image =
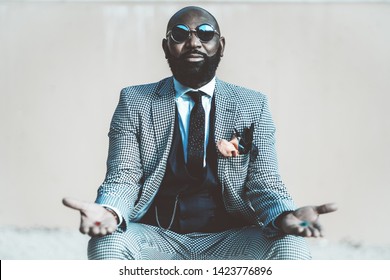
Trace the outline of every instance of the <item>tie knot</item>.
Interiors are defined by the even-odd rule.
[[[191,91],[186,93],[188,94],[186,95],[189,95],[193,101],[197,104],[201,103],[201,99],[204,94],[203,92],[199,91]]]

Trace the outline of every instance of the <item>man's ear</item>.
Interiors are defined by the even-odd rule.
[[[225,46],[225,39],[224,37],[220,37],[219,41],[220,47],[220,56],[223,57]]]
[[[165,57],[167,60],[169,52],[168,46],[168,42],[167,39],[163,38],[162,43],[162,47],[165,54]]]

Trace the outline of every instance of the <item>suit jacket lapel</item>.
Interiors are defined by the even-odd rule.
[[[174,127],[175,119],[175,93],[172,78],[168,78],[162,82],[160,86],[157,90],[155,97],[152,102],[152,115],[155,138],[156,142],[155,142],[158,153],[160,158],[166,150],[169,145],[170,149],[170,144],[172,139]]]
[[[223,139],[230,141],[234,132],[235,122],[236,109],[235,92],[230,89],[225,83],[218,79],[216,80],[215,99],[216,104],[215,125],[215,141]]]
[[[235,92],[229,88],[227,84],[218,79],[216,80],[215,99],[216,106],[215,119],[215,141],[216,143],[220,140],[224,139],[230,141],[233,135],[235,124],[236,115],[236,111]],[[224,173],[227,158],[225,158],[218,153],[218,158],[217,163],[218,167],[217,169],[219,179],[222,185],[221,184],[223,194],[225,191],[225,186],[224,182],[225,178]]]

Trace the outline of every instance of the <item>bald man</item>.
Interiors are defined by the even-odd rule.
[[[106,179],[100,187],[95,203],[82,202],[74,199],[66,198],[62,201],[68,206],[81,212],[80,232],[91,235],[87,255],[91,259],[135,259],[139,260],[166,259],[311,259],[304,237],[321,237],[322,231],[318,219],[319,215],[337,210],[334,204],[296,208],[278,172],[274,140],[275,129],[269,110],[266,96],[261,93],[219,80],[216,76],[216,70],[224,53],[225,41],[215,17],[207,11],[199,7],[190,6],[177,11],[168,22],[166,35],[161,44],[173,76],[154,83],[124,88],[121,92],[119,103],[112,119],[109,135],[110,140]]]

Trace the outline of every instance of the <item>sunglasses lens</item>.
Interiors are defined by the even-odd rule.
[[[189,32],[190,30],[186,27],[188,26],[182,25],[176,25],[176,26],[172,28],[171,35],[174,41],[175,40],[177,42],[184,42],[189,36]]]
[[[213,27],[207,24],[204,24],[197,27],[197,35],[201,41],[207,42],[208,41],[212,40],[214,36],[214,31]]]

